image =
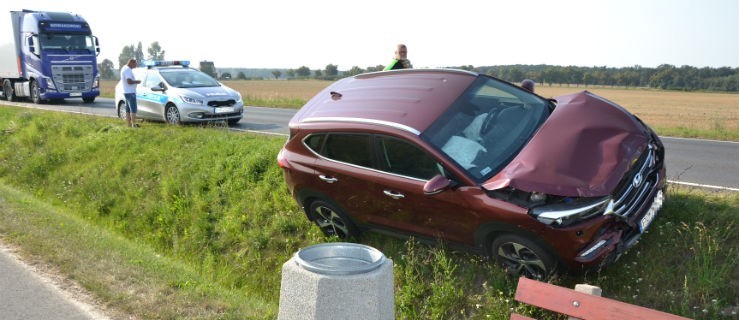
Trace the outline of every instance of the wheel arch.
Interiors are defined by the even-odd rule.
[[[304,189],[297,192],[296,200],[308,219],[312,222],[315,218],[314,216],[310,211],[310,207],[312,203],[319,200],[327,202],[333,206],[342,211],[347,217],[355,226],[359,226],[354,218],[349,211],[347,211],[344,207],[337,203],[330,197],[318,191],[310,189]]]
[[[512,234],[524,237],[534,242],[549,252],[550,252],[555,261],[558,265],[562,265],[562,259],[557,251],[550,245],[540,237],[534,233],[530,231],[517,226],[501,222],[490,222],[482,225],[475,231],[474,239],[476,247],[481,248],[486,255],[491,255],[491,246],[494,240],[498,237],[505,234]]]

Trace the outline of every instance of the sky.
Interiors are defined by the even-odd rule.
[[[150,44],[158,40],[168,60],[214,61],[216,68],[298,68],[323,69],[329,64],[337,65],[339,70],[390,64],[397,43],[405,43],[408,48],[408,57],[416,69],[467,65],[480,66],[523,64],[538,65],[627,67],[637,65],[654,68],[662,64],[702,67],[739,67],[739,0],[534,0],[518,1],[504,0],[402,1],[380,0],[365,1],[337,0],[230,0],[186,1],[14,0],[3,4],[8,11],[26,9],[77,13],[86,19],[100,42],[101,50],[99,61],[110,59],[118,67],[118,57],[124,46],[142,43],[145,55]],[[11,25],[2,24],[0,34],[7,34]]]

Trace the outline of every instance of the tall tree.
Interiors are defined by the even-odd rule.
[[[338,74],[338,67],[337,65],[329,64],[325,66],[324,73],[327,76],[337,76]]]
[[[217,70],[214,64],[214,62],[208,61],[201,61],[199,70],[209,75],[215,79],[217,79]]]
[[[352,76],[360,74],[365,72],[363,69],[357,66],[353,66],[350,70],[344,72],[344,75],[347,76]]]
[[[134,56],[139,63],[140,63],[144,60],[144,56],[142,44],[143,43],[139,42],[134,53]]]
[[[156,41],[151,44],[147,50],[148,54],[148,59],[155,60],[164,60],[165,58],[165,52],[161,47],[158,42],[159,41]]]
[[[130,58],[135,58],[135,50],[133,45],[129,45],[131,46],[124,46],[119,57],[119,69],[123,67],[127,63]]]
[[[309,68],[306,66],[302,66],[296,70],[296,75],[300,77],[306,77],[310,76],[311,73]]]
[[[282,74],[280,70],[274,70],[273,69],[272,74],[275,78],[275,79],[279,79],[279,78]]]
[[[114,63],[108,59],[104,59],[99,65],[98,68],[102,79],[108,80],[115,79]]]

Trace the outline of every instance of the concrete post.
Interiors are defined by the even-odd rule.
[[[326,243],[305,248],[299,251],[283,265],[278,320],[309,319],[321,320],[328,319],[394,319],[393,262],[373,247],[351,243]]]

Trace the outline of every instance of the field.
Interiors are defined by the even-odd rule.
[[[275,319],[279,301],[281,267],[299,248],[339,239],[326,238],[306,219],[289,194],[275,158],[285,138],[233,132],[223,127],[169,126],[158,123],[143,123],[140,129],[132,129],[115,119],[0,106],[0,241],[18,248],[18,253],[38,266],[50,266],[94,294],[116,319],[198,319]],[[601,287],[606,297],[696,319],[735,319],[739,306],[739,252],[735,246],[739,241],[739,193],[712,193],[672,185],[668,190],[666,205],[640,242],[616,263],[602,270],[556,279],[553,283],[570,288],[579,282]],[[539,319],[563,319],[514,302],[513,295],[517,281],[482,257],[369,232],[356,241],[377,248],[393,261],[396,319],[507,319],[511,311]]]
[[[615,102],[634,113],[651,126],[661,135],[734,141],[739,141],[739,94],[665,91],[661,90],[610,88],[612,87],[538,86],[537,93],[545,97],[553,97],[582,90],[588,90]],[[314,95],[331,83],[327,81],[311,80],[280,81],[272,80],[258,80],[248,81],[232,80],[223,82],[243,94],[246,105],[274,107],[298,108]],[[115,82],[103,81],[103,96],[112,97]]]

